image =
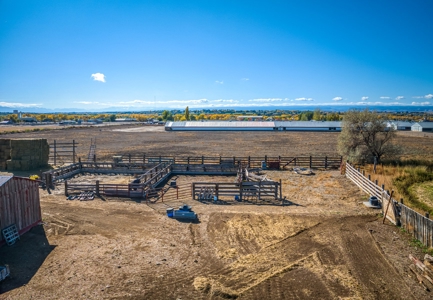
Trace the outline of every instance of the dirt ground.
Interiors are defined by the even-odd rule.
[[[47,138],[50,144],[55,140],[59,142],[70,142],[74,139],[78,144],[77,154],[84,159],[87,158],[92,138],[96,139],[98,160],[111,160],[113,155],[124,153],[131,153],[151,155],[194,156],[208,155],[215,156],[293,156],[324,155],[333,156],[337,155],[337,146],[338,132],[268,132],[264,131],[248,132],[166,132],[163,126],[135,125],[116,125],[118,126],[70,127],[65,127],[61,130],[50,130],[34,132],[5,134],[0,130],[0,138]],[[402,147],[404,157],[408,158],[433,159],[433,134],[429,133],[409,132],[398,132],[396,142]]]
[[[12,276],[0,284],[0,299],[302,299],[432,299],[432,293],[424,290],[416,281],[410,272],[408,254],[423,258],[422,250],[410,245],[411,238],[397,227],[383,222],[376,211],[366,208],[362,203],[367,197],[358,188],[337,171],[319,171],[313,176],[302,176],[289,171],[267,171],[267,178],[283,182],[283,194],[291,205],[270,205],[263,203],[252,203],[219,205],[191,200],[190,182],[234,182],[234,177],[202,176],[180,176],[176,178],[179,189],[179,197],[174,189],[170,189],[162,200],[150,205],[141,200],[118,198],[96,199],[92,201],[67,201],[61,185],[50,193],[41,189],[41,200],[43,223],[23,236],[16,245],[0,247],[0,265],[10,264]],[[98,149],[113,152],[130,149],[125,147],[126,139],[134,151],[146,152],[150,151],[175,153],[180,156],[205,152],[232,155],[269,155],[281,153],[335,153],[337,134],[331,133],[188,133],[143,132],[143,137],[138,140],[136,132],[108,131],[90,128],[77,130],[65,137],[65,131],[37,132],[31,137],[42,137],[47,133],[50,139],[75,139],[84,144],[91,137],[98,136]],[[199,216],[199,222],[193,223],[175,221],[164,214],[168,207],[176,207],[184,203],[189,204]],[[76,177],[75,181],[90,182],[97,179],[115,182],[128,182],[131,177],[93,175]],[[174,141],[174,147],[165,147],[170,140]]]

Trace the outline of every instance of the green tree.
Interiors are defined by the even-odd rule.
[[[165,110],[163,111],[161,117],[162,115],[163,120],[167,120],[167,119],[170,114],[171,113],[167,110]]]
[[[10,115],[8,116],[10,121],[13,123],[17,123],[18,121],[18,116],[15,114]]]
[[[305,112],[302,112],[299,116],[299,120],[302,121],[310,121],[313,117],[313,112],[309,111]]]
[[[312,119],[316,121],[320,121],[321,119],[321,112],[320,108],[316,108],[314,111]]]
[[[117,115],[113,114],[109,116],[109,121],[111,122],[115,122],[116,118],[116,116]]]
[[[358,110],[349,110],[344,116],[342,124],[342,131],[338,139],[338,149],[339,153],[351,161],[359,163],[364,162],[373,162],[375,156],[378,163],[383,157],[392,158],[400,153],[400,148],[392,142],[396,134],[395,130],[391,127],[387,127],[387,117],[374,111],[370,111],[366,109],[362,111]]]
[[[187,106],[185,110],[185,114],[184,115],[186,120],[190,120],[190,118],[189,107]]]

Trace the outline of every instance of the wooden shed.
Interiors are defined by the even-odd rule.
[[[39,191],[39,186],[38,182],[27,178],[8,176],[0,176],[0,246],[5,243],[1,230],[13,224],[15,224],[20,235],[28,231],[33,227],[37,225],[41,222],[41,213]]]

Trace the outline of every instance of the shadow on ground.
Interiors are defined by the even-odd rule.
[[[49,245],[43,226],[39,225],[34,228],[22,236],[20,240],[13,245],[9,246],[5,245],[0,248],[0,265],[8,264],[10,268],[10,276],[0,283],[0,294],[4,293],[22,286],[28,283],[36,273],[47,257],[56,246]]]

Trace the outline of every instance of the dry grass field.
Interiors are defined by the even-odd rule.
[[[367,208],[360,203],[367,197],[355,186],[336,170],[330,171],[317,170],[315,176],[302,176],[289,171],[267,171],[265,175],[274,180],[283,180],[283,194],[292,204],[284,206],[251,203],[219,205],[192,200],[189,190],[190,182],[233,182],[234,178],[213,176],[178,176],[177,183],[182,189],[178,200],[174,189],[169,190],[162,202],[147,204],[139,200],[114,198],[98,199],[91,201],[67,201],[61,185],[50,193],[41,190],[43,224],[28,232],[15,246],[0,248],[0,265],[7,263],[11,266],[12,277],[0,284],[0,299],[268,299],[431,299],[432,295],[420,286],[409,270],[409,253],[421,258],[422,250],[410,245],[410,237],[393,225],[383,224],[376,211]],[[80,143],[79,156],[86,157],[91,138],[97,138],[97,156],[109,159],[116,153],[138,153],[185,156],[190,155],[335,155],[338,133],[258,132],[165,132],[158,127],[132,128],[109,127],[59,130],[5,135],[5,137],[39,137],[67,141],[74,139]],[[165,217],[166,207],[177,207],[183,203],[192,205],[201,220],[196,223],[181,222]],[[432,149],[433,139],[420,136],[417,141],[425,141],[425,147]],[[81,182],[95,180],[98,174],[74,179]],[[114,177],[100,179],[121,182],[129,178]]]

